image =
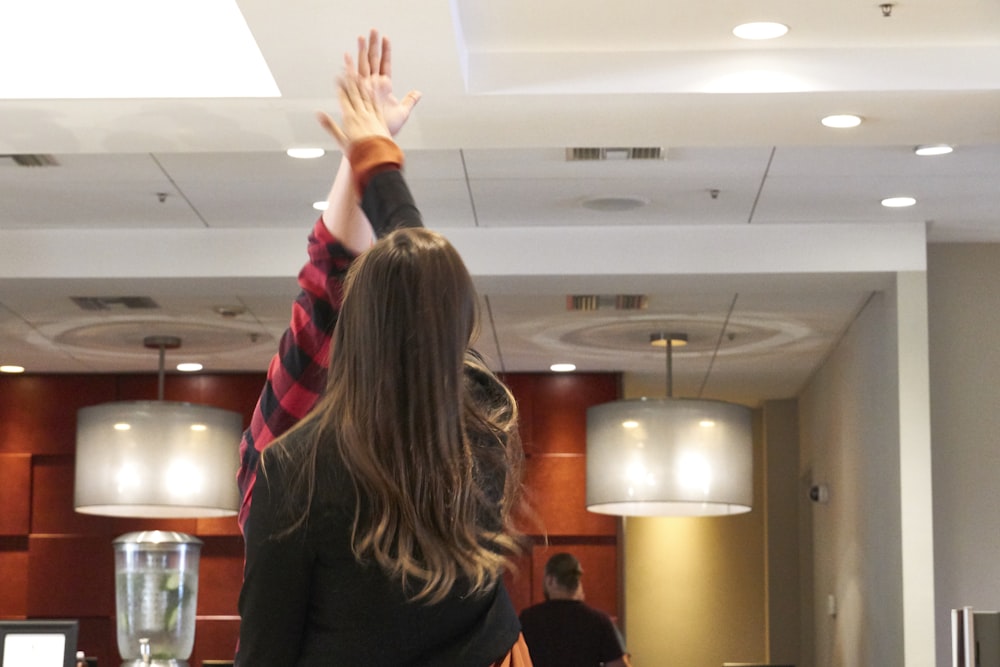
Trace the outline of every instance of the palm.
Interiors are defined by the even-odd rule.
[[[406,97],[401,101],[393,94],[391,77],[381,74],[371,76],[375,100],[381,107],[384,120],[391,135],[395,136],[405,123],[409,116],[413,105]]]

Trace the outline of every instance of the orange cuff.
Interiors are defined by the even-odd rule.
[[[350,144],[348,151],[348,159],[351,165],[354,176],[354,180],[359,196],[363,195],[364,191],[372,177],[384,171],[401,169],[403,162],[403,153],[396,143],[387,137],[379,136],[371,136]]]

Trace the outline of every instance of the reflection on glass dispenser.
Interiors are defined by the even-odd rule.
[[[116,575],[117,640],[119,652],[127,666],[140,665],[184,667],[193,649],[197,601],[198,569],[201,541],[187,534],[159,531],[144,531],[121,536],[114,541]]]

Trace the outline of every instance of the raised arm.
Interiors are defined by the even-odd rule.
[[[400,206],[376,207],[363,211],[359,206],[360,197],[346,156],[341,162],[328,195],[328,207],[310,234],[308,246],[309,260],[299,273],[300,293],[293,305],[291,323],[279,342],[279,351],[270,361],[266,382],[240,446],[240,468],[237,479],[242,498],[238,520],[242,531],[248,514],[261,451],[311,410],[326,384],[330,338],[339,313],[343,278],[355,257],[371,245],[374,234],[381,236],[397,226],[411,223],[413,214],[399,216]],[[352,76],[365,80],[372,91],[378,91],[381,106],[397,131],[403,126],[420,95],[413,91],[398,101],[392,94],[391,71],[391,50],[388,41],[372,31],[367,39],[359,37],[357,69],[349,55],[344,59]],[[325,128],[331,120],[323,113],[321,123]],[[403,207],[412,206],[412,198]]]

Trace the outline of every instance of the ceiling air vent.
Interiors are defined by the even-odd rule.
[[[617,295],[615,298],[615,308],[618,310],[642,310],[646,309],[648,301],[647,295]]]
[[[566,161],[602,161],[625,160],[662,160],[664,156],[663,149],[659,147],[577,147],[566,149]]]
[[[600,306],[599,301],[600,297],[597,295],[568,295],[566,299],[568,311],[594,311],[598,310]]]
[[[125,310],[139,310],[158,309],[159,305],[150,297],[136,296],[125,296],[123,297],[71,297],[72,301],[83,310],[92,311],[103,311],[116,309]]]
[[[603,309],[628,310],[641,310],[647,307],[648,299],[647,295],[568,295],[566,299],[568,311],[595,311]]]
[[[54,156],[46,154],[9,154],[7,155],[0,155],[0,158],[11,160],[15,164],[22,167],[46,167],[57,166],[60,164]]]

